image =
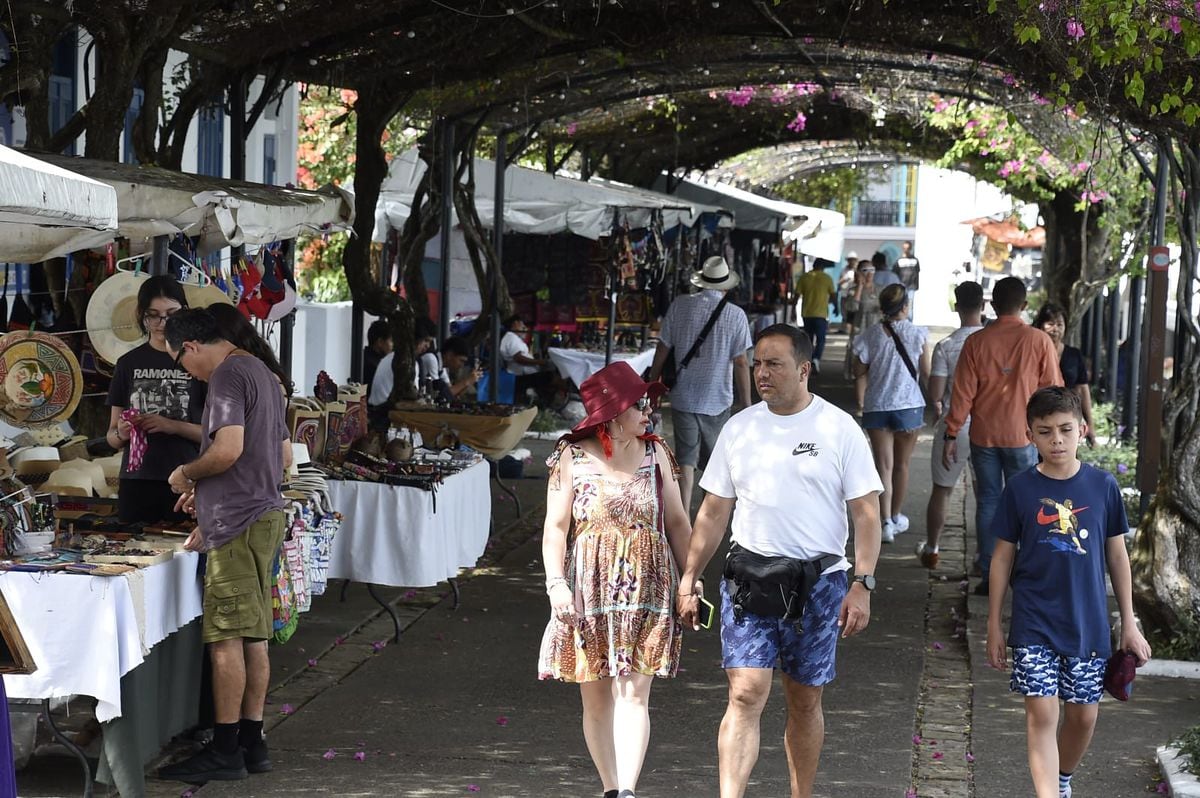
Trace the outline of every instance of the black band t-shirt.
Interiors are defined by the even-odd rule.
[[[171,356],[146,343],[118,358],[107,399],[106,405],[137,409],[143,413],[154,413],[171,419],[199,424],[202,417],[207,391],[206,385],[175,366]],[[141,468],[132,472],[128,469],[129,447],[123,449],[121,479],[167,480],[174,468],[198,458],[199,445],[181,436],[151,432]]]

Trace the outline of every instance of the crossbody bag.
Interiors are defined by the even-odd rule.
[[[924,398],[924,389],[921,385],[916,366],[892,327],[890,321],[885,320],[882,323],[886,333],[892,339],[897,351],[910,374],[917,383]]]
[[[721,299],[701,330],[698,336],[682,360],[675,364],[674,373],[669,375],[664,371],[662,377],[663,381],[669,388],[674,387],[679,375],[690,363],[694,359],[703,343],[704,343],[729,300],[729,296],[727,292]],[[674,348],[673,348],[668,362],[674,364]]]
[[[817,581],[825,570],[841,561],[842,556],[830,554],[813,560],[802,560],[790,557],[761,555],[745,549],[735,543],[731,546],[726,558],[723,575],[727,582],[735,618],[739,621],[746,612],[765,617],[776,617],[793,621],[799,631],[809,596]]]

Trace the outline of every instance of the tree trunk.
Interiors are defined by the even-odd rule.
[[[1109,260],[1108,234],[1100,226],[1103,204],[1090,205],[1081,211],[1076,208],[1079,199],[1073,191],[1058,191],[1052,200],[1039,204],[1045,222],[1046,244],[1043,252],[1042,277],[1047,301],[1060,305],[1067,310],[1067,341],[1078,344],[1079,325],[1084,311],[1120,265]]]

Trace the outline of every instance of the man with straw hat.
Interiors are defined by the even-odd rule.
[[[738,406],[743,407],[750,405],[750,372],[746,353],[753,346],[750,328],[745,311],[729,302],[728,292],[737,287],[740,279],[721,256],[713,256],[706,260],[701,271],[692,275],[691,282],[701,289],[698,293],[677,297],[668,310],[662,325],[655,359],[650,371],[651,382],[659,379],[669,356],[673,357],[677,376],[671,391],[671,408],[676,456],[682,470],[680,484],[682,500],[689,513],[696,469],[703,469],[734,403],[734,388],[736,384]]]

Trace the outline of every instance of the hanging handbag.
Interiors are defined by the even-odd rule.
[[[668,388],[673,388],[678,379],[678,375],[686,368],[695,357],[714,326],[729,299],[730,294],[726,293],[715,308],[694,342],[681,361],[676,364],[674,356],[675,351],[673,346],[667,359],[661,378]]]

